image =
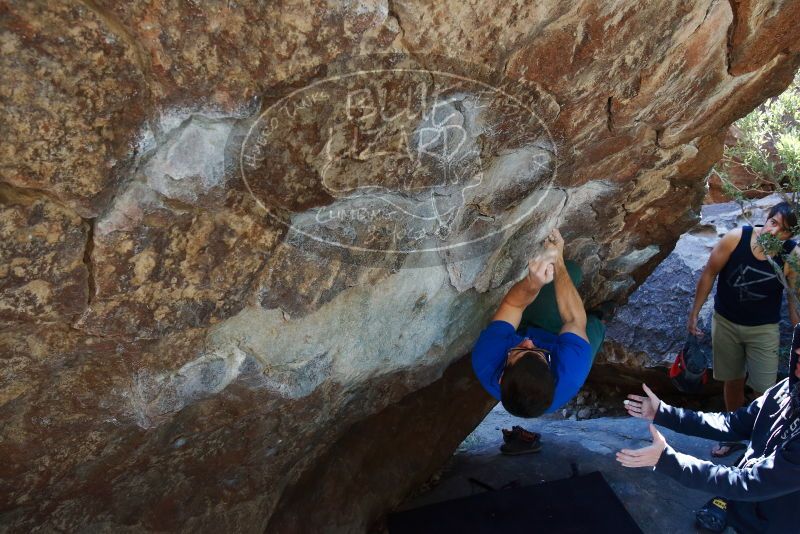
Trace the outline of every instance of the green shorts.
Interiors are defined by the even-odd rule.
[[[528,327],[539,328],[558,335],[563,325],[558,309],[553,281],[543,287],[534,301],[524,310],[518,332],[523,331]],[[605,338],[606,326],[599,318],[591,314],[587,314],[586,334],[591,348],[592,362],[597,354]],[[567,260],[565,264],[570,277],[576,287],[580,285],[582,278],[582,273],[579,266],[575,262]]]
[[[747,372],[748,378],[747,383],[756,391],[762,393],[776,383],[779,358],[779,327],[778,323],[753,326],[739,325],[721,316],[715,310],[712,320],[713,375],[715,379],[724,381],[744,378]]]

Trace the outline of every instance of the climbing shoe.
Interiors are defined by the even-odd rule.
[[[727,503],[723,498],[715,497],[706,503],[701,509],[696,512],[696,522],[699,527],[715,533],[721,533],[726,528],[727,520]]]
[[[513,426],[511,430],[506,429],[502,429],[503,439],[506,444],[516,439],[523,439],[531,441],[538,441],[541,437],[541,435],[537,433],[528,431],[523,428],[519,426]]]
[[[500,448],[501,453],[507,455],[516,455],[540,452],[541,448],[540,435],[515,426],[511,431],[503,429],[504,440],[505,442]]]

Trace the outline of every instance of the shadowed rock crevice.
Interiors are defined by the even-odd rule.
[[[94,246],[94,229],[95,219],[90,219],[83,221],[87,226],[87,237],[83,257],[83,262],[85,266],[87,274],[87,278],[86,307],[90,307],[92,299],[95,294],[95,277],[92,262],[92,254]]]
[[[728,0],[732,15],[732,20],[728,30],[727,39],[727,53],[726,57],[727,65],[727,72],[732,76],[734,75],[732,66],[733,62],[734,45],[733,42],[739,20],[738,6],[739,0]]]
[[[383,518],[386,509],[398,506],[406,496],[429,478],[459,444],[464,434],[476,426],[495,403],[473,379],[469,357],[465,356],[449,367],[442,377],[430,385],[408,395],[396,403],[348,428],[339,440],[330,444],[326,457],[285,492],[264,532],[372,532]],[[459,406],[458,414],[448,410],[430,411],[429,406]],[[404,483],[395,484],[401,473],[413,473],[411,478],[403,477]],[[334,517],[325,510],[337,510]]]

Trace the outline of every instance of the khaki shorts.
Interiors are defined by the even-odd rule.
[[[745,326],[729,321],[714,311],[712,322],[713,374],[715,379],[724,381],[744,378],[747,371],[749,385],[757,392],[763,392],[776,383],[779,358],[779,327],[778,323],[755,326]]]

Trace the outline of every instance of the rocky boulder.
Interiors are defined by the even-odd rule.
[[[246,532],[363,531],[444,461],[493,404],[473,379],[465,355],[500,299],[553,225],[563,229],[571,258],[584,268],[583,294],[588,305],[625,298],[671,251],[679,236],[695,224],[708,170],[720,156],[727,125],[785,88],[800,63],[797,1],[774,6],[762,1],[600,5],[592,1],[483,3],[404,1],[328,2],[63,1],[8,1],[0,4],[0,129],[0,235],[0,523],[4,530]]]

